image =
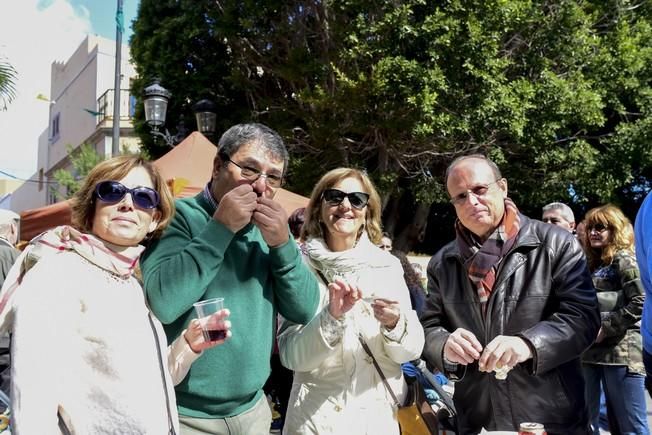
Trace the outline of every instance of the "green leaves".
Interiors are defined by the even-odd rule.
[[[365,167],[386,199],[444,203],[447,197],[441,180],[446,166],[456,155],[480,151],[495,157],[510,182],[510,193],[524,211],[537,216],[542,205],[553,200],[566,200],[580,209],[606,201],[622,201],[652,174],[650,150],[652,98],[652,7],[646,3],[595,1],[534,2],[523,0],[400,0],[394,1],[350,0],[282,2],[274,0],[227,2],[203,0],[142,0],[131,49],[141,78],[157,75],[173,94],[168,119],[173,123],[182,112],[190,119],[187,103],[206,91],[220,102],[220,131],[237,122],[257,119],[281,131],[293,153],[288,186],[305,194],[324,171],[343,164]]]
[[[84,143],[75,149],[71,144],[67,145],[66,148],[73,170],[58,169],[54,172],[53,177],[58,183],[57,188],[53,188],[54,193],[61,199],[67,199],[73,196],[80,188],[82,179],[87,175],[90,170],[103,160],[102,159],[92,145]]]
[[[0,57],[0,110],[6,110],[7,106],[16,96],[16,89],[15,84],[17,77],[17,73],[13,66],[7,62],[4,58]]]

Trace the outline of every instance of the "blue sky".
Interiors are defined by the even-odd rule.
[[[82,7],[86,8],[90,13],[90,20],[94,32],[107,38],[115,39],[116,33],[115,15],[117,10],[117,0],[71,0],[70,2],[75,8]],[[123,35],[123,42],[127,43],[132,33],[131,24],[136,15],[139,0],[123,0],[123,7],[125,31]]]
[[[0,0],[5,7],[0,32],[0,59],[9,62],[17,71],[16,89],[17,97],[8,107],[6,111],[0,111],[0,178],[30,179],[35,177],[37,162],[38,138],[48,127],[49,104],[36,98],[37,94],[49,95],[51,63],[56,61],[65,62],[88,34],[96,34],[114,40],[116,35],[115,18],[118,0]],[[123,36],[123,43],[127,43],[132,33],[131,24],[137,13],[138,0],[123,0],[125,32]]]
[[[117,10],[117,0],[68,0],[74,9],[84,15],[84,9],[89,12],[89,17],[93,32],[110,39],[115,39],[116,33],[115,15]],[[127,42],[132,33],[131,28],[131,23],[136,16],[139,0],[123,0],[123,7],[125,31],[123,35],[123,42]],[[41,5],[46,6],[55,0],[41,0]]]

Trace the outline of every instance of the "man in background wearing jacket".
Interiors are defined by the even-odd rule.
[[[494,162],[479,154],[454,159],[446,172],[446,186],[457,215],[456,239],[440,250],[431,260],[428,267],[428,296],[422,320],[426,335],[424,358],[453,379],[457,378],[454,399],[458,414],[458,426],[460,434],[479,433],[481,429],[517,431],[521,422],[541,422],[549,434],[589,434],[590,430],[585,404],[580,355],[596,338],[600,322],[595,292],[582,250],[569,231],[531,219],[521,214],[508,196],[508,186]]]
[[[573,211],[568,205],[560,202],[553,202],[546,205],[542,208],[542,216],[541,220],[545,223],[556,225],[569,231],[575,234],[575,229],[576,225]]]

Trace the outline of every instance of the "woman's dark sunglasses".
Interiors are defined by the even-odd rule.
[[[131,189],[116,181],[102,181],[96,185],[95,194],[101,201],[109,203],[116,203],[122,200],[127,193],[131,194],[133,202],[137,207],[144,209],[154,209],[159,205],[160,201],[159,195],[154,189],[147,187],[136,187]]]
[[[348,198],[349,202],[353,208],[358,209],[362,209],[368,204],[369,198],[369,194],[361,192],[355,192],[347,193],[337,189],[328,189],[323,192],[323,199],[331,205],[333,206],[337,206],[341,204],[345,198]]]
[[[610,228],[601,223],[596,223],[588,226],[587,227],[587,232],[595,231],[599,233],[600,233]]]

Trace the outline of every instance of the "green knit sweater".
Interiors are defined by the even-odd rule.
[[[222,345],[207,350],[195,361],[187,377],[176,387],[177,402],[180,415],[203,418],[221,418],[237,415],[251,408],[262,395],[262,388],[270,373],[270,357],[273,349],[277,311],[290,321],[305,324],[315,315],[318,301],[318,285],[313,275],[305,265],[293,239],[279,247],[269,249],[256,225],[250,224],[235,234],[212,218],[214,208],[201,193],[194,197],[176,201],[176,214],[161,238],[150,247],[140,259],[145,288],[151,308],[164,325],[169,342],[173,341],[195,316],[192,303],[214,297],[223,297],[225,306],[231,311],[232,337]]]

